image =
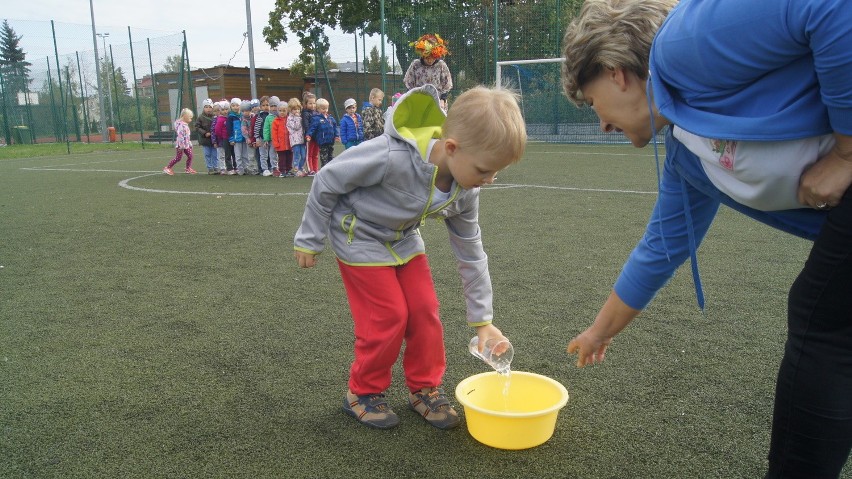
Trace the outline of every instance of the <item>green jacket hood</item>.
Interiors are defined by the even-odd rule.
[[[393,107],[389,110],[384,132],[393,137],[401,139],[415,146],[425,161],[430,140],[441,138],[442,130],[446,115],[440,106],[439,91],[432,85],[427,84],[410,90],[399,98]]]

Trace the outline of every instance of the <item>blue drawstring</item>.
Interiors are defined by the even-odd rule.
[[[683,196],[683,205],[686,222],[692,274],[696,293],[697,302],[702,313],[704,312],[705,304],[705,300],[697,262],[697,250],[693,225],[688,196],[686,192],[686,184],[682,175],[680,179]],[[661,188],[661,172],[659,158],[653,107],[651,96],[652,87],[650,74],[646,86],[646,96],[649,112],[653,146],[657,177],[658,193]],[[659,232],[662,245],[668,260],[671,260],[662,229],[663,220],[662,219],[661,208],[657,208],[659,227]]]

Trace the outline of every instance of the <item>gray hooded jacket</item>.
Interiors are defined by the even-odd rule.
[[[425,253],[425,246],[418,229],[429,217],[443,219],[448,229],[450,242],[457,261],[467,305],[467,321],[472,327],[487,324],[493,319],[492,287],[478,222],[479,188],[464,190],[453,181],[449,200],[439,204],[432,203],[438,168],[427,160],[432,147],[440,137],[445,115],[440,108],[437,90],[431,84],[411,90],[400,98],[388,113],[384,134],[345,151],[321,169],[313,181],[301,224],[294,238],[294,250],[315,254],[322,253],[326,237],[340,262],[354,266],[395,266],[405,264],[416,256]]]

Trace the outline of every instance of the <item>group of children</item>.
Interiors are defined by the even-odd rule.
[[[382,134],[384,130],[384,114],[381,108],[385,93],[374,87],[361,115],[357,113],[355,99],[347,99],[344,104],[346,112],[340,123],[330,114],[328,101],[306,91],[301,101],[295,97],[284,103],[277,96],[267,96],[250,101],[237,98],[215,102],[210,99],[204,100],[202,111],[193,127],[198,136],[198,144],[203,148],[207,172],[211,175],[259,175],[277,177],[302,177],[315,175],[320,168],[332,160],[335,141],[341,142],[347,149]],[[190,125],[194,116],[191,109],[183,109],[174,126],[176,134],[176,155],[162,171],[173,176],[173,167],[186,154],[186,173],[194,175]]]

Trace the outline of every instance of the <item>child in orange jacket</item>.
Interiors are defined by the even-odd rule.
[[[288,108],[281,107],[278,111],[278,116],[273,120],[271,132],[272,140],[272,144],[278,156],[278,175],[281,177],[289,177],[294,175],[291,173],[293,160],[289,136],[289,132],[286,125],[289,112]]]

